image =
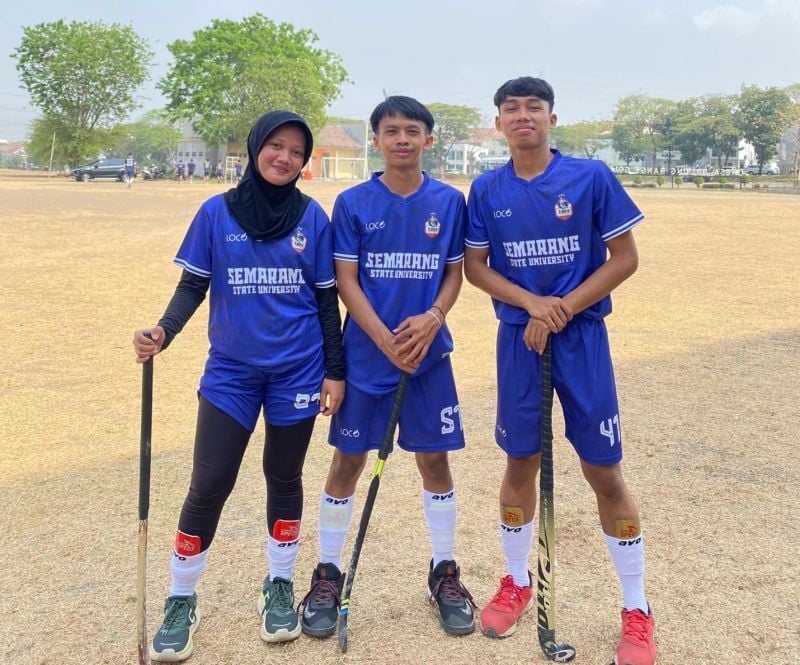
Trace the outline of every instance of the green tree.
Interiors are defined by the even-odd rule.
[[[593,159],[599,150],[611,141],[612,125],[611,121],[585,121],[568,125],[558,126],[549,132],[552,145],[563,153]]]
[[[642,161],[645,149],[643,133],[634,130],[631,126],[623,123],[615,123],[612,129],[611,136],[611,141],[613,149],[619,154],[621,159],[628,167],[632,161]]]
[[[791,159],[792,170],[795,180],[800,180],[800,84],[794,84],[784,89],[792,103],[788,115],[788,119],[790,123],[790,139],[793,145],[793,153]]]
[[[674,140],[675,148],[680,151],[682,162],[690,165],[695,163],[705,155],[708,147],[705,134],[698,120],[701,113],[701,106],[700,97],[679,101],[671,117],[674,124],[675,139]]]
[[[156,110],[147,113],[139,120],[132,123],[121,125],[115,128],[113,150],[117,154],[133,153],[136,157],[140,164],[155,163],[165,168],[171,166],[175,161],[175,151],[181,136],[181,130],[160,111]]]
[[[701,98],[700,114],[698,118],[698,124],[701,131],[705,136],[706,144],[717,156],[718,167],[722,168],[728,157],[737,155],[739,141],[741,134],[734,121],[734,116],[736,105],[736,96],[713,95]]]
[[[167,96],[167,107],[173,118],[193,119],[195,129],[208,143],[220,143],[228,140],[243,143],[252,124],[263,113],[279,108],[291,110],[303,115],[314,130],[325,124],[325,108],[340,95],[340,86],[349,80],[340,57],[332,52],[316,47],[318,36],[312,30],[298,29],[288,23],[275,23],[259,13],[239,21],[214,19],[209,27],[195,32],[191,40],[176,40],[167,46],[175,59],[167,74],[156,86]]]
[[[127,26],[97,22],[67,22],[59,20],[23,28],[23,38],[10,57],[16,59],[21,85],[30,95],[32,104],[42,111],[44,117],[33,126],[34,142],[40,143],[43,135],[55,131],[61,157],[73,165],[95,155],[96,147],[107,139],[106,133],[112,125],[128,116],[137,105],[135,92],[148,77],[153,55],[146,42]]]
[[[614,120],[616,124],[627,126],[633,137],[640,137],[641,141],[635,140],[641,149],[651,153],[653,165],[655,165],[658,154],[664,147],[664,141],[660,130],[666,117],[675,111],[676,103],[670,100],[642,95],[632,95],[620,99],[615,110]]]
[[[676,145],[681,152],[684,162],[692,163],[701,158],[709,148],[717,155],[718,167],[722,167],[729,156],[736,155],[741,134],[734,121],[737,96],[710,95],[685,100],[678,103],[674,115],[676,126]]]
[[[434,138],[433,146],[428,153],[435,171],[439,173],[444,173],[448,153],[456,143],[467,142],[481,122],[481,113],[477,108],[465,106],[440,103],[431,103],[426,105],[433,116],[435,121],[433,132]]]
[[[782,89],[775,87],[763,88],[753,85],[744,85],[741,90],[736,117],[736,123],[745,139],[753,145],[759,165],[759,176],[764,165],[777,154],[777,145],[783,132],[790,126],[792,105],[789,95]]]

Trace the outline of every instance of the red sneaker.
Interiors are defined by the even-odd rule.
[[[654,640],[654,618],[651,610],[647,615],[638,609],[630,611],[623,609],[621,613],[622,625],[620,641],[614,661],[615,665],[656,665],[656,648]]]
[[[501,579],[500,588],[481,613],[480,620],[481,629],[487,637],[498,638],[508,637],[513,634],[517,627],[517,622],[523,613],[533,605],[533,595],[531,586],[522,587],[515,584],[512,576],[508,575]]]

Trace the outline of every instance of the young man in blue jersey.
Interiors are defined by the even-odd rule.
[[[551,337],[553,383],[565,412],[566,434],[579,456],[583,474],[595,493],[602,530],[623,591],[622,630],[615,661],[619,665],[651,665],[655,663],[654,622],[644,591],[644,545],[637,508],[625,484],[621,469],[621,433],[615,383],[604,319],[611,311],[610,293],[638,268],[637,250],[631,229],[644,218],[604,162],[566,157],[549,147],[548,133],[556,124],[553,87],[541,79],[522,77],[504,83],[493,98],[498,110],[496,126],[507,140],[512,157],[504,167],[485,173],[473,182],[469,198],[465,269],[468,280],[491,295],[499,325],[497,341],[498,402],[495,440],[506,453],[506,468],[500,491],[500,535],[508,569],[497,593],[480,615],[482,632],[492,637],[507,637],[515,631],[519,616],[535,602],[528,565],[535,528],[536,477],[540,466],[541,354]]]
[[[174,262],[183,268],[182,277],[164,316],[146,337],[144,329],[134,333],[134,345],[138,362],[143,362],[164,349],[174,339],[210,290],[208,333],[210,348],[198,391],[199,404],[191,484],[180,515],[170,567],[171,589],[165,604],[164,620],[153,640],[149,655],[155,661],[180,661],[189,657],[193,649],[192,635],[199,623],[196,592],[225,502],[233,489],[248,441],[262,411],[265,424],[263,467],[267,490],[266,508],[268,532],[265,549],[269,570],[258,599],[261,638],[269,643],[297,639],[301,630],[295,609],[292,578],[299,547],[303,501],[302,470],[316,416],[336,413],[344,394],[344,364],[334,269],[331,222],[320,206],[295,187],[312,150],[312,133],[302,117],[287,111],[274,111],[259,118],[248,136],[248,168],[239,185],[204,202],[191,224]]]
[[[130,188],[135,178],[136,172],[136,161],[132,153],[128,153],[124,161],[125,173],[125,179],[128,188]]]
[[[432,546],[432,557],[427,573],[431,602],[437,605],[441,627],[450,634],[466,634],[474,631],[473,600],[460,581],[460,571],[453,554],[456,523],[456,495],[447,453],[465,446],[450,356],[454,344],[444,320],[457,298],[462,284],[463,235],[466,216],[464,196],[454,188],[432,179],[420,168],[423,151],[431,147],[434,121],[428,109],[414,98],[393,95],[377,106],[370,117],[375,146],[385,158],[385,171],[373,174],[371,179],[340,194],[333,209],[334,249],[338,289],[349,313],[343,329],[347,369],[345,402],[331,423],[329,442],[336,447],[321,501],[319,534],[321,559],[313,572],[311,588],[303,604],[302,628],[309,636],[324,637],[335,633],[342,584],[342,551],[354,509],[355,489],[370,449],[379,449],[401,372],[412,374],[399,420],[399,447],[414,453],[423,484],[423,504]]]

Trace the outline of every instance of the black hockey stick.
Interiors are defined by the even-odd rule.
[[[362,514],[345,582],[340,605],[338,624],[338,641],[341,652],[347,652],[349,631],[347,626],[350,598],[355,575],[368,525],[378,490],[383,469],[394,439],[394,435],[410,377],[407,372],[403,372],[396,390],[389,418],[372,477]]]
[[[555,572],[554,568],[555,550],[554,491],[552,414],[553,400],[551,343],[549,336],[542,359],[541,465],[540,477],[538,551],[537,596],[537,629],[540,648],[547,658],[556,662],[569,662],[576,656],[575,648],[568,643],[558,644],[555,640]]]
[[[143,365],[140,440],[139,500],[138,511],[139,515],[138,536],[137,577],[137,637],[138,659],[140,665],[149,665],[150,661],[148,651],[146,627],[146,564],[151,462],[152,402],[153,386],[153,360],[151,356]]]

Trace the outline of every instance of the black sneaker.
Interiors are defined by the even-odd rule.
[[[455,635],[465,635],[473,632],[475,627],[473,608],[475,604],[471,595],[460,581],[460,569],[454,560],[441,561],[434,569],[431,560],[428,582],[431,603],[437,605],[439,612],[439,622],[445,632]]]
[[[300,604],[303,609],[301,623],[303,633],[315,637],[326,637],[332,635],[336,631],[341,594],[344,583],[345,577],[333,563],[319,563],[313,572],[310,590]]]
[[[164,662],[178,662],[188,659],[193,651],[192,636],[199,624],[199,614],[197,610],[197,597],[195,593],[191,596],[170,596],[165,600],[164,617],[162,624],[154,637],[149,649],[150,660]]]

